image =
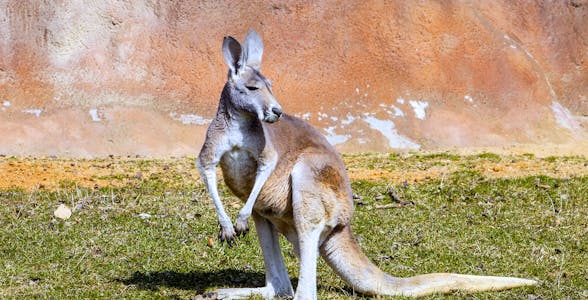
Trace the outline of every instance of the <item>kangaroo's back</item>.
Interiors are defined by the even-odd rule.
[[[296,158],[309,153],[320,153],[333,159],[341,162],[341,168],[343,164],[338,153],[335,149],[318,130],[302,120],[293,116],[284,113],[282,119],[278,122],[270,124],[264,124],[264,129],[268,131],[268,135],[273,146],[278,152],[280,156],[280,160],[277,166],[284,165],[285,168],[288,161],[292,162],[296,161]]]

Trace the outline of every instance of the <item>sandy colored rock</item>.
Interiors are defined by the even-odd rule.
[[[265,50],[262,70],[274,83],[274,93],[286,112],[303,118],[319,128],[339,150],[349,152],[403,149],[443,149],[451,147],[500,147],[519,144],[540,144],[574,145],[588,139],[588,1],[373,1],[317,2],[265,1],[242,2],[226,1],[184,1],[176,2],[107,0],[99,2],[7,0],[0,3],[0,154],[19,155],[52,155],[82,157],[137,154],[158,157],[192,155],[198,152],[208,122],[213,117],[226,74],[220,48],[223,36],[232,35],[241,39],[251,27],[264,37]]]

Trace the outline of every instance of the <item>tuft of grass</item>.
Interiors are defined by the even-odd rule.
[[[501,160],[501,156],[497,154],[485,152],[474,156],[478,158],[494,162],[498,162]]]
[[[123,174],[112,172],[113,185],[84,187],[74,181],[64,181],[55,189],[0,189],[0,298],[111,299],[147,299],[160,298],[191,299],[198,295],[218,288],[262,286],[264,282],[263,260],[254,229],[230,248],[217,242],[218,223],[214,209],[202,184],[188,175],[184,165],[166,161],[115,161],[129,171]],[[375,178],[352,181],[352,188],[362,199],[352,222],[353,230],[364,252],[385,271],[396,276],[410,276],[423,273],[444,272],[513,276],[537,279],[541,283],[536,287],[468,295],[461,293],[429,296],[424,299],[580,299],[588,297],[588,243],[585,237],[588,232],[588,176],[557,178],[540,173],[524,177],[490,178],[472,167],[480,161],[505,162],[512,158],[488,154],[461,157],[443,153],[436,155],[402,157],[395,154],[352,156],[350,164],[355,168],[401,168],[423,170],[440,165],[457,165],[453,172],[427,180],[397,184]],[[321,259],[318,268],[319,299],[363,299],[331,271]],[[293,283],[297,284],[298,262],[290,245],[281,238],[284,258]],[[221,182],[219,189],[229,214],[235,217],[241,204]],[[411,204],[401,208],[377,209],[377,205],[392,203],[386,192],[393,187],[400,199]],[[74,209],[69,220],[56,219],[52,212],[62,203]],[[556,158],[556,163],[564,165],[578,160]]]

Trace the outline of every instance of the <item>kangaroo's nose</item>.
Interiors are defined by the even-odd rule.
[[[282,113],[282,109],[279,107],[274,107],[273,106],[272,111],[277,117],[280,117]]]

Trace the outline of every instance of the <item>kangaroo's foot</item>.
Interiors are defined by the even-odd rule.
[[[264,286],[266,287],[252,288],[235,288],[219,289],[210,294],[217,297],[212,299],[247,299],[255,295],[260,296],[265,299],[273,299],[278,296],[281,299],[292,299],[292,295],[291,292],[285,292],[281,293],[275,291],[274,287],[270,286]]]
[[[249,232],[249,223],[248,223],[250,216],[250,214],[245,214],[239,213],[235,222],[235,227],[237,236],[243,236]]]
[[[230,247],[236,238],[238,236],[237,235],[234,228],[232,224],[226,225],[223,226],[221,223],[218,237],[221,242],[227,242],[227,243]]]

